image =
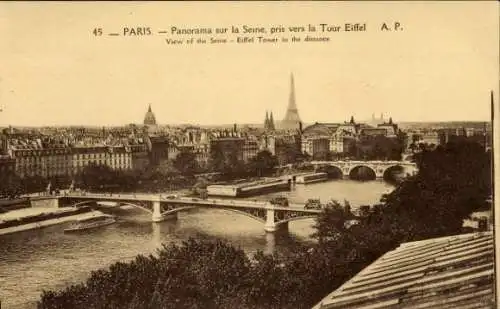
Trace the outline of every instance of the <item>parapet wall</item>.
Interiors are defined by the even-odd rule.
[[[58,208],[59,206],[59,201],[57,197],[45,197],[41,198],[32,198],[30,199],[30,203],[31,207],[38,208],[36,207],[43,208]]]

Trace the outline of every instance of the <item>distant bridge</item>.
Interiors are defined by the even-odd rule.
[[[322,166],[326,166],[331,167],[337,169],[342,176],[347,178],[352,176],[360,167],[365,167],[371,170],[374,174],[376,178],[384,178],[387,172],[395,170],[400,170],[407,174],[414,175],[418,170],[416,163],[405,161],[313,161],[310,163],[317,168]]]
[[[250,217],[260,222],[264,223],[264,227],[267,232],[274,232],[281,226],[295,220],[312,218],[316,217],[322,210],[304,209],[304,205],[294,204],[287,206],[278,206],[265,201],[255,201],[227,199],[205,199],[182,197],[172,198],[167,195],[166,196],[155,194],[109,194],[81,193],[75,192],[55,197],[59,203],[65,206],[81,206],[95,202],[114,202],[118,205],[128,205],[133,206],[152,214],[152,221],[157,222],[162,221],[170,217],[176,216],[178,212],[189,209],[199,207],[228,210]]]

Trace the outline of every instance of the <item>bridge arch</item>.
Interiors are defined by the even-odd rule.
[[[306,216],[301,216],[293,217],[282,220],[275,222],[276,226],[279,226],[285,223],[287,223],[293,221],[308,219],[313,219],[317,217],[317,215],[304,215]]]
[[[328,178],[337,179],[342,179],[344,173],[341,167],[337,165],[333,164],[321,164],[323,165],[319,165],[316,169],[316,172],[322,172],[327,173],[328,177]]]
[[[399,180],[401,177],[405,177],[406,175],[406,168],[402,165],[398,164],[394,164],[385,168],[383,172],[382,178],[386,181],[387,181],[391,182]]]
[[[184,206],[176,208],[175,208],[164,211],[161,212],[162,217],[164,214],[165,216],[168,215],[177,213],[182,211],[191,209],[196,208],[198,208],[198,206]]]
[[[259,217],[251,214],[251,213],[244,211],[230,208],[222,207],[213,207],[202,205],[196,205],[192,206],[183,206],[165,211],[162,212],[161,215],[164,216],[180,212],[185,210],[197,208],[214,209],[218,210],[229,211],[233,212],[249,217],[262,223],[265,223],[265,217],[264,218]]]
[[[348,173],[349,179],[356,180],[374,180],[377,178],[377,174],[375,169],[371,166],[366,164],[357,164],[349,169]],[[362,170],[366,171],[367,175],[360,175],[360,171],[362,171]]]
[[[132,206],[148,213],[151,214],[153,213],[152,210],[145,207],[144,206],[133,203],[125,202],[117,201],[119,202],[114,201],[112,202],[116,202],[119,206]],[[77,207],[87,205],[85,204],[96,203],[100,201],[94,200],[87,200],[85,201],[77,202],[77,203],[70,205],[73,207]]]

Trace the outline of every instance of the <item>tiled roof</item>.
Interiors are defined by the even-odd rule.
[[[339,127],[341,127],[341,124],[333,123],[316,123],[314,124],[304,128],[303,133],[307,135],[308,134],[312,135],[317,134],[325,134],[330,135],[334,134]]]
[[[393,309],[397,308],[426,309],[436,308],[443,309],[494,308],[494,240],[491,232],[485,232],[438,238],[421,241],[406,243],[384,255],[325,298],[312,309],[354,308],[359,309]]]

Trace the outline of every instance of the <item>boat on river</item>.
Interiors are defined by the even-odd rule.
[[[89,217],[77,220],[68,228],[63,231],[65,232],[75,232],[88,230],[112,224],[116,222],[115,216],[104,214],[96,214],[96,215]]]

